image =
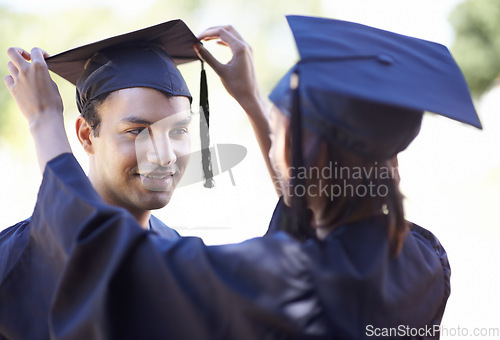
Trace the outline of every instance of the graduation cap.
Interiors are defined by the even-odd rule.
[[[176,65],[193,61],[200,60],[193,48],[194,44],[200,42],[197,38],[182,20],[177,19],[136,31],[120,35],[69,50],[45,59],[49,69],[67,80],[76,86],[76,97],[78,110],[82,112],[86,105],[93,99],[102,94],[125,88],[138,87],[149,87],[165,93],[171,96],[187,96],[192,103],[192,97],[184,80]],[[205,187],[213,187],[213,177],[210,157],[208,89],[205,71],[201,60],[202,65],[200,87],[200,106],[205,119],[200,118],[200,130],[202,154],[202,164],[205,176]]]
[[[330,19],[299,16],[287,16],[300,56],[300,59],[275,87],[269,98],[283,113],[291,117],[292,141],[292,166],[296,169],[303,165],[301,146],[301,127],[305,126],[324,137],[328,141],[361,157],[374,161],[388,160],[406,148],[419,132],[424,111],[428,111],[481,128],[465,79],[447,48],[443,45],[382,30],[351,22]],[[295,211],[300,211],[300,207],[296,207]]]

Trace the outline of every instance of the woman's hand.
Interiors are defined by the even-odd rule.
[[[233,57],[227,64],[223,64],[216,60],[209,51],[200,44],[195,45],[194,47],[200,57],[210,65],[221,78],[223,84],[228,92],[242,107],[249,115],[253,110],[255,105],[261,105],[261,98],[253,61],[252,49],[232,26],[218,26],[206,30],[199,35],[198,38],[205,41],[220,39],[217,43],[229,47],[233,53]]]
[[[218,26],[206,30],[200,34],[198,38],[206,41],[215,39],[219,39],[218,43],[229,47],[234,55],[228,63],[223,64],[218,61],[200,44],[195,45],[194,47],[200,57],[210,65],[220,77],[223,84],[228,92],[241,106],[246,112],[254,130],[255,135],[258,142],[272,181],[278,194],[280,191],[278,184],[278,178],[270,161],[269,152],[271,145],[271,141],[270,136],[271,132],[267,114],[266,102],[261,97],[256,75],[251,47],[247,44],[236,30],[231,26]]]
[[[49,56],[46,52],[38,48],[33,48],[31,54],[20,48],[9,48],[7,54],[11,60],[8,64],[8,69],[11,74],[4,77],[4,81],[22,113],[28,121],[31,127],[39,122],[40,119],[51,119],[57,117],[62,120],[63,104],[59,92],[56,85],[50,77],[47,66],[44,58]]]
[[[9,75],[4,77],[4,81],[20,110],[27,120],[35,143],[40,168],[43,172],[47,162],[61,154],[71,151],[64,128],[63,111],[63,104],[57,87],[50,77],[44,57],[48,57],[47,53],[38,48],[33,48],[31,54],[20,48],[9,48],[7,54],[11,60],[8,64]]]

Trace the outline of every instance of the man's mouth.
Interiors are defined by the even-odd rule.
[[[152,172],[137,173],[140,177],[142,183],[145,188],[152,191],[169,191],[173,189],[175,172],[157,172],[154,171]]]
[[[156,180],[163,180],[168,178],[174,176],[175,173],[156,174],[151,173],[147,173],[145,174],[140,174],[140,176],[146,178]]]

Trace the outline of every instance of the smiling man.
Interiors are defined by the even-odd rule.
[[[140,226],[156,237],[176,239],[181,236],[150,214],[152,210],[161,208],[168,204],[176,187],[186,168],[191,142],[189,127],[191,116],[190,106],[192,99],[186,84],[175,64],[199,59],[192,47],[198,40],[182,21],[176,20],[77,48],[52,57],[44,54],[49,69],[76,85],[77,106],[81,114],[76,120],[76,134],[83,148],[89,157],[89,169],[88,176],[97,199],[104,203],[126,210],[135,218]],[[36,209],[32,217],[0,233],[0,339],[49,339],[50,335],[48,312],[52,302],[54,292],[63,269],[64,254],[55,244],[49,253],[41,247],[41,243],[51,243],[52,234],[44,217],[37,215]],[[9,49],[9,55],[17,55],[37,65],[36,57],[21,49]],[[89,207],[79,204],[75,197],[71,210],[72,217],[88,212]],[[60,193],[54,190],[46,200],[57,206]],[[22,93],[29,105],[37,105],[38,99],[27,93]],[[47,143],[36,143],[37,151],[43,153],[52,147]],[[100,261],[109,249],[95,249],[95,258]],[[39,118],[52,127],[61,122],[52,122],[49,114]],[[17,69],[15,65],[26,61],[18,60],[9,64],[9,70]],[[31,133],[36,133],[38,123],[33,121]],[[67,220],[67,228],[74,227],[72,220]],[[68,169],[67,178],[75,176]],[[19,109],[23,111],[23,104],[18,100]]]
[[[189,125],[191,116],[188,98],[180,96],[170,97],[155,89],[143,87],[132,87],[113,92],[99,105],[97,113],[100,118],[98,125],[94,128],[89,123],[88,115],[79,117],[76,124],[78,137],[89,158],[89,178],[95,189],[106,203],[122,207],[128,210],[145,229],[150,226],[150,211],[164,207],[171,199],[173,192],[185,169],[190,147]]]
[[[48,68],[77,86],[77,106],[81,113],[76,123],[77,136],[89,158],[89,178],[93,186],[106,203],[125,208],[136,218],[142,227],[164,233],[170,230],[161,225],[159,221],[150,217],[150,211],[164,207],[169,201],[176,186],[185,170],[187,155],[190,151],[190,138],[189,131],[191,95],[185,82],[175,64],[199,59],[191,46],[199,41],[182,21],[175,20],[87,45],[68,51],[47,59]],[[138,145],[137,136],[144,130],[150,143]]]

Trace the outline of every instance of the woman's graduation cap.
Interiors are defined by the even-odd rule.
[[[296,169],[303,165],[301,146],[301,127],[305,126],[324,137],[328,141],[361,157],[375,161],[388,160],[407,147],[419,132],[424,111],[429,111],[481,128],[465,79],[447,48],[442,45],[350,22],[321,18],[297,16],[287,16],[301,58],[282,79],[268,97],[283,113],[291,117],[292,133],[292,166]],[[300,207],[296,207],[295,211],[300,211]]]
[[[125,88],[138,87],[149,87],[165,93],[171,96],[187,96],[192,102],[192,98],[184,80],[176,65],[193,61],[200,60],[193,48],[194,44],[200,42],[182,20],[173,20],[167,22],[86,45],[64,52],[46,59],[49,69],[69,81],[76,86],[76,99],[80,113],[91,100],[102,94]],[[200,89],[200,105],[205,119],[200,116],[200,132],[202,143],[202,161],[206,181],[204,186],[213,187],[213,178],[209,147],[209,118],[208,93],[206,77],[202,61],[202,69]]]

